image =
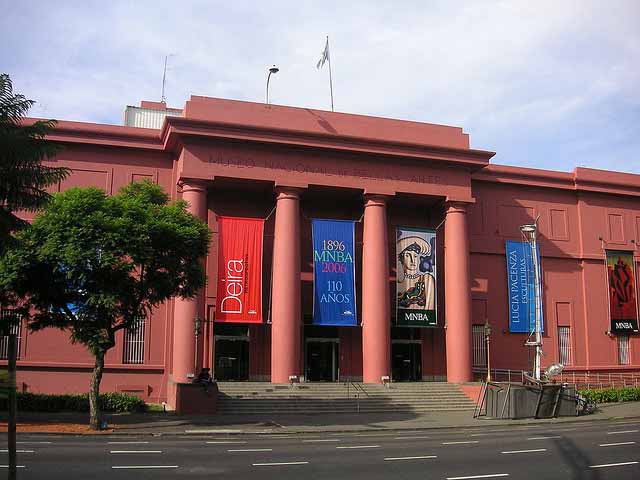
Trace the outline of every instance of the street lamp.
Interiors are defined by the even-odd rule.
[[[535,224],[523,224],[520,228],[523,235],[529,244],[531,250],[532,260],[532,264],[534,272],[534,293],[535,315],[535,325],[534,329],[535,337],[533,342],[529,341],[524,344],[535,347],[534,368],[534,377],[537,381],[541,381],[541,366],[542,348],[541,325],[541,292],[539,264],[537,241],[537,219]]]
[[[487,363],[487,372],[486,381],[488,384],[491,380],[490,357],[490,343],[491,327],[487,319],[484,325],[484,333],[486,345]]]
[[[267,78],[266,89],[266,102],[265,102],[268,106],[269,102],[269,83],[271,75],[279,72],[279,68],[274,65],[273,66],[269,68],[269,73]]]

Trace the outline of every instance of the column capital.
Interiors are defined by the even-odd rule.
[[[181,187],[183,192],[188,191],[206,192],[210,181],[200,179],[184,178],[180,178],[177,183],[178,186]]]
[[[389,199],[390,199],[391,195],[380,194],[376,193],[365,193],[364,198],[364,204],[365,208],[374,206],[383,207],[387,205]]]
[[[274,189],[276,196],[277,200],[284,199],[294,199],[299,200],[301,195],[304,191],[305,187],[300,186],[284,185],[276,185]]]
[[[446,214],[457,213],[466,214],[468,208],[473,202],[450,201],[446,201],[445,204]]]

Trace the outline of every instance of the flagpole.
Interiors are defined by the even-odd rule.
[[[334,111],[334,105],[333,94],[332,81],[331,60],[331,56],[329,46],[329,38],[327,34],[327,46],[329,54],[328,57],[329,70],[330,82],[331,105],[332,111]]]

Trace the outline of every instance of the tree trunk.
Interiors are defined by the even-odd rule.
[[[92,377],[89,395],[90,413],[90,421],[89,425],[92,430],[100,430],[101,427],[102,417],[99,401],[99,397],[100,385],[103,373],[105,350],[98,350],[95,355],[95,364]]]

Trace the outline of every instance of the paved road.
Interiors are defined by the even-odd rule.
[[[550,479],[640,479],[640,420],[621,420],[583,424],[532,425],[401,432],[334,433],[286,435],[231,435],[216,431],[193,432],[187,435],[151,436],[69,436],[18,434],[19,479],[73,479],[77,478],[110,479],[218,478],[231,479],[341,479],[345,478],[390,479],[470,479],[477,478]],[[7,468],[6,433],[0,436],[0,464]]]

